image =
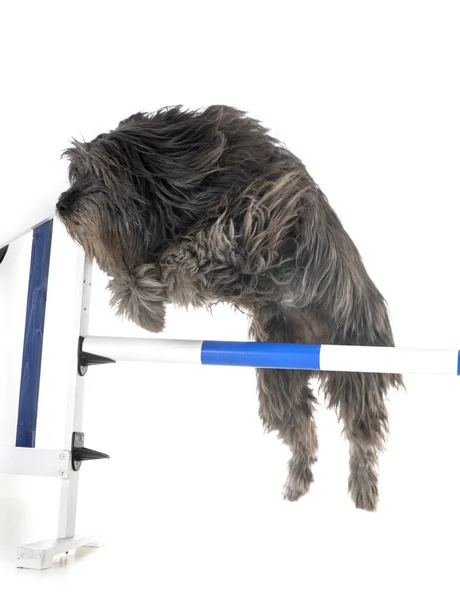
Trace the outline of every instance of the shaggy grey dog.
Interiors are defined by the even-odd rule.
[[[62,194],[56,208],[69,233],[111,278],[112,303],[123,314],[146,330],[157,333],[165,326],[165,303],[198,307],[226,301],[251,315],[250,336],[257,341],[388,346],[394,345],[386,304],[364,268],[360,255],[328,202],[303,165],[258,122],[242,112],[226,106],[212,106],[201,111],[188,111],[178,107],[166,108],[152,114],[138,113],[121,122],[117,128],[86,143],[75,142],[64,154],[69,160],[70,189]],[[350,449],[349,491],[357,507],[375,511],[378,499],[377,455],[383,449],[388,427],[386,395],[390,387],[403,384],[400,375],[345,373],[319,373],[328,404],[338,411]],[[314,419],[315,398],[309,384],[312,372],[289,370],[261,369],[257,372],[261,420],[268,431],[276,431],[292,452],[283,496],[293,502],[307,492],[313,480],[312,467],[316,460],[318,443]]]

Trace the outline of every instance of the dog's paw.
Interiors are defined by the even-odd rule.
[[[129,271],[122,271],[116,274],[110,282],[108,288],[112,295],[111,306],[115,308],[118,315],[128,318],[142,328],[157,334],[163,330],[165,323],[164,287],[157,277],[157,271],[155,266],[146,264]]]
[[[162,332],[165,326],[165,308],[163,304],[159,304],[159,305],[151,307],[151,310],[145,311],[140,311],[131,318],[133,322],[142,328],[152,333],[158,333]]]
[[[348,490],[356,508],[374,512],[377,508],[379,496],[378,491],[378,480],[376,475],[373,471],[365,469],[358,469],[349,477],[348,484]]]
[[[302,469],[296,469],[295,472],[290,472],[284,487],[283,490],[283,498],[291,502],[297,501],[299,499],[309,491],[310,486],[313,481],[313,474],[309,465],[304,465]]]

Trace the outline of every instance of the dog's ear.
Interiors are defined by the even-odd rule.
[[[147,117],[147,113],[142,112],[138,112],[125,119],[121,121],[120,120],[119,126],[121,126],[127,123],[128,123],[145,120]]]

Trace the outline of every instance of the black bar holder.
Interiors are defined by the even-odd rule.
[[[96,365],[115,363],[116,361],[112,359],[105,357],[88,353],[82,350],[84,338],[80,336],[79,340],[78,351],[78,372],[80,376],[86,375],[89,366]]]
[[[80,432],[73,432],[71,449],[72,467],[74,471],[78,471],[80,469],[82,461],[109,458],[111,457],[104,453],[89,449],[84,447],[84,433]]]
[[[7,252],[8,248],[8,246],[6,246],[0,249],[0,263],[2,262]]]

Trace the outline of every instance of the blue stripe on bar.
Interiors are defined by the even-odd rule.
[[[320,345],[316,345],[277,343],[208,341],[203,341],[201,352],[201,364],[207,365],[244,366],[266,368],[320,370]]]
[[[460,350],[458,354],[457,369],[457,375],[459,375],[460,377]]]
[[[17,425],[16,446],[23,447],[34,447],[36,430],[42,352],[47,291],[53,222],[52,219],[34,230],[33,236],[26,315],[23,351],[21,381]]]

